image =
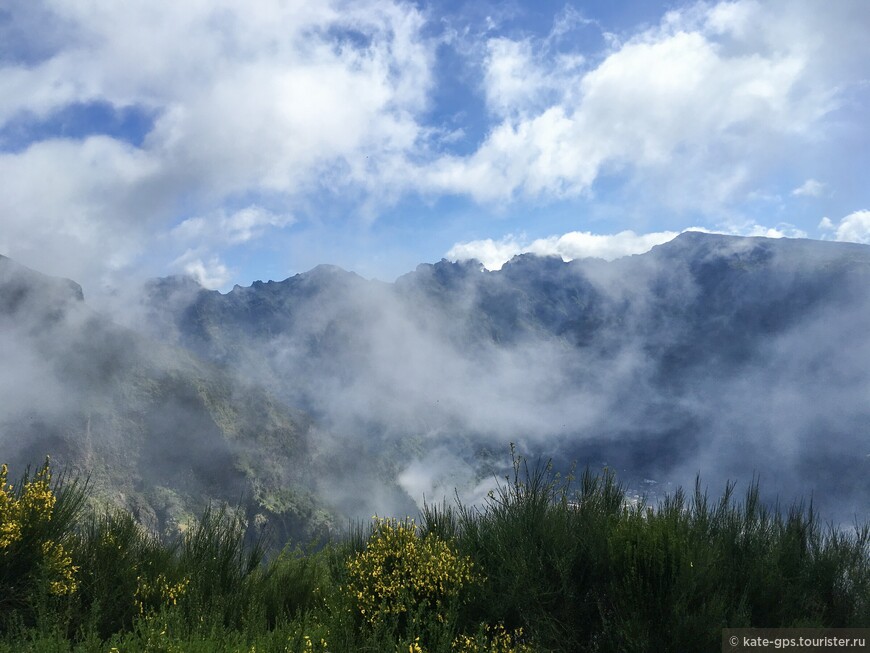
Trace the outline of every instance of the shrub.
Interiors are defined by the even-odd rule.
[[[440,624],[448,624],[459,605],[464,590],[470,585],[480,581],[469,558],[458,555],[454,545],[431,534],[419,537],[416,523],[411,520],[400,522],[388,519],[376,520],[373,531],[365,549],[348,560],[346,566],[349,580],[342,590],[355,606],[366,625],[374,629],[391,623],[400,634],[419,635],[429,633]]]
[[[485,624],[479,628],[477,633],[473,636],[462,634],[458,635],[454,641],[452,648],[455,653],[532,653],[535,649],[523,640],[523,632],[522,627],[513,632],[508,632],[502,624],[491,625]]]
[[[31,479],[28,469],[17,485],[8,484],[8,469],[5,464],[0,467],[0,608],[8,615],[13,612],[26,621],[32,619],[35,607],[51,597],[60,597],[74,594],[78,588],[79,566],[75,564],[70,552],[74,526],[84,502],[85,492],[74,483],[60,489],[61,482],[53,483],[50,462],[47,457],[45,462]]]
[[[80,567],[80,586],[76,596],[77,613],[73,615],[73,622],[87,623],[99,637],[106,638],[114,632],[132,628],[135,618],[159,604],[143,585],[152,584],[160,574],[165,574],[171,568],[172,552],[154,536],[149,534],[138,524],[130,513],[118,510],[110,510],[100,515],[92,514],[80,528],[73,552]]]
[[[765,507],[754,483],[742,502],[735,501],[730,483],[719,501],[709,502],[697,483],[694,496],[679,491],[656,506],[630,504],[611,473],[582,473],[576,490],[547,465],[530,466],[514,455],[514,474],[479,507],[424,506],[421,527],[411,520],[377,519],[368,527],[358,523],[346,539],[313,554],[289,550],[267,560],[261,545],[246,546],[243,515],[225,510],[209,510],[178,539],[167,543],[145,532],[130,514],[118,511],[79,520],[85,489],[53,481],[48,463],[13,487],[0,467],[0,652],[90,650],[278,651],[285,652],[529,653],[533,651],[705,651],[717,648],[722,627],[865,627],[870,625],[870,527],[857,527],[854,534],[823,526],[813,511],[798,504],[786,512]]]

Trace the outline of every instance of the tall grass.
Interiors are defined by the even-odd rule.
[[[9,488],[4,477],[0,511],[0,651],[348,651],[455,652],[717,650],[723,627],[870,627],[870,528],[861,525],[848,532],[823,524],[811,506],[797,504],[786,510],[766,507],[754,482],[739,500],[730,484],[712,501],[697,482],[691,494],[679,490],[658,505],[632,504],[611,472],[558,476],[548,464],[531,465],[513,454],[513,473],[479,506],[441,504],[424,507],[418,523],[383,520],[355,526],[346,536],[313,553],[288,549],[268,555],[264,542],[245,543],[243,516],[225,509],[210,509],[177,540],[166,543],[147,533],[126,512],[82,513],[86,489],[82,484],[51,482],[48,467]]]

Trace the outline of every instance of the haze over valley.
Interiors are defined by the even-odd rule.
[[[117,3],[8,0],[0,15],[0,463],[39,465],[49,453],[58,467],[90,481],[93,502],[124,506],[154,533],[177,534],[211,502],[242,505],[250,536],[271,531],[279,542],[321,540],[353,518],[414,514],[424,502],[483,500],[510,468],[510,442],[531,461],[551,459],[557,470],[612,468],[635,500],[655,501],[697,478],[716,497],[730,480],[744,490],[756,477],[769,504],[805,499],[838,524],[867,519],[870,500],[870,255],[869,4],[863,0],[783,0],[534,2],[354,0],[180,3],[158,0]]]
[[[38,462],[46,452],[73,472],[90,476],[100,498],[130,508],[151,528],[170,534],[210,501],[244,502],[252,527],[277,529],[279,539],[321,537],[350,517],[414,513],[424,500],[480,501],[508,466],[508,442],[533,460],[552,458],[557,469],[611,467],[634,494],[656,500],[679,485],[691,486],[697,474],[714,495],[730,480],[745,488],[757,475],[767,501],[811,499],[824,515],[841,522],[867,518],[870,454],[870,349],[870,246],[819,241],[731,237],[690,231],[648,252],[611,261],[519,255],[494,272],[475,261],[427,263],[387,285],[329,265],[277,282],[258,282],[221,294],[185,277],[154,278],[139,289],[133,329],[89,308],[77,283],[38,274],[4,257],[0,263],[4,401],[0,421],[3,452],[10,463]]]

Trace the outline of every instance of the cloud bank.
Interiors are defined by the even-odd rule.
[[[44,19],[50,29],[27,31],[34,41],[0,58],[0,126],[16,123],[32,137],[21,150],[0,153],[4,228],[0,248],[49,271],[87,278],[128,266],[146,256],[156,237],[177,257],[193,239],[208,259],[220,255],[220,245],[238,245],[293,224],[288,206],[307,194],[357,188],[378,197],[387,178],[426,135],[414,117],[426,108],[431,85],[433,48],[421,34],[425,16],[412,6],[394,2],[308,3],[270,1],[242,9],[230,2],[207,3],[136,2],[120,7],[62,3],[14,2],[5,31],[10,34]],[[70,106],[91,107],[98,103],[117,113],[131,107],[154,117],[138,144],[100,134],[98,123],[80,138],[39,137],[41,127]]]
[[[679,232],[657,232],[641,234],[628,230],[615,234],[595,234],[588,232],[571,232],[557,236],[551,236],[530,241],[523,237],[508,235],[499,240],[485,239],[453,244],[445,256],[450,261],[479,260],[487,270],[500,270],[507,261],[520,254],[529,253],[541,256],[555,256],[566,262],[584,258],[598,258],[609,261],[626,256],[646,253],[653,247],[670,241],[680,234],[689,231],[717,234],[775,238],[807,238],[807,233],[786,223],[771,227],[750,223],[720,229],[708,229],[700,227],[692,227]],[[853,224],[856,220],[849,215],[849,227],[843,230],[844,235],[854,229]],[[866,242],[852,238],[841,238],[855,242]]]
[[[522,253],[530,253],[542,256],[559,256],[564,262],[580,258],[600,258],[606,260],[611,260],[625,256],[647,252],[654,246],[671,240],[679,234],[675,232],[666,232],[638,234],[628,230],[612,235],[604,235],[587,232],[570,232],[562,235],[538,239],[525,243],[520,239],[511,235],[497,241],[488,239],[455,244],[445,255],[450,260],[479,260],[487,270],[500,270],[504,264],[513,257]]]
[[[778,150],[785,139],[804,137],[838,106],[839,85],[856,84],[860,58],[868,55],[868,46],[834,53],[826,44],[844,38],[855,44],[859,28],[851,19],[866,25],[870,17],[854,3],[843,3],[830,13],[811,3],[760,3],[748,1],[689,5],[666,13],[661,23],[623,41],[611,39],[611,47],[601,58],[587,63],[579,54],[553,48],[554,31],[546,40],[494,38],[487,41],[484,86],[488,109],[500,120],[477,150],[469,156],[449,156],[436,160],[423,174],[426,181],[438,190],[468,194],[481,202],[507,202],[522,197],[564,197],[589,193],[601,175],[628,169],[638,182],[655,183],[660,193],[665,182],[672,206],[706,209],[733,201],[762,170],[761,149]]]
[[[349,225],[371,225],[388,217],[394,222],[450,195],[471,203],[460,208],[484,221],[506,206],[533,206],[538,202],[595,202],[613,184],[632,208],[611,232],[641,229],[638,213],[692,215],[680,222],[713,228],[724,220],[760,220],[746,212],[750,196],[775,195],[794,201],[835,196],[836,180],[821,183],[811,164],[790,168],[800,152],[819,152],[861,104],[869,45],[865,37],[870,19],[865,3],[844,1],[823,7],[816,2],[732,2],[684,4],[664,14],[657,23],[618,34],[569,6],[555,17],[549,32],[509,29],[498,16],[454,29],[461,16],[393,0],[305,2],[270,0],[242,9],[227,0],[209,3],[133,2],[121,6],[11,0],[0,25],[0,251],[48,272],[74,277],[97,289],[125,270],[192,271],[213,285],[241,273],[234,261],[255,258],[262,243],[312,224],[337,244]],[[446,52],[459,61],[460,76],[445,64]],[[426,242],[438,225],[426,225],[416,243]],[[663,220],[654,233],[679,230]]]

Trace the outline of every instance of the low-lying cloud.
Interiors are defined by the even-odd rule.
[[[478,260],[488,270],[500,270],[505,263],[517,255],[528,253],[540,256],[555,256],[566,262],[586,258],[598,258],[609,261],[622,257],[645,253],[657,245],[663,244],[688,231],[717,234],[775,238],[789,237],[794,238],[807,238],[807,233],[787,223],[769,227],[750,222],[742,225],[731,226],[726,229],[713,230],[700,227],[690,227],[679,232],[671,231],[638,234],[629,229],[615,234],[598,234],[574,231],[562,235],[530,240],[510,234],[498,240],[484,239],[454,244],[445,255],[447,259],[455,261]],[[849,215],[849,230],[856,231],[852,226],[857,221]],[[865,242],[857,239],[837,238],[854,242]]]
[[[190,347],[271,388],[285,402],[310,412],[323,430],[317,444],[337,461],[348,455],[368,462],[356,472],[343,466],[335,477],[324,476],[321,490],[358,512],[400,508],[393,487],[402,487],[416,501],[446,497],[453,482],[464,499],[483,497],[505,462],[508,442],[517,442],[526,453],[554,457],[563,469],[573,460],[596,467],[607,464],[638,491],[651,478],[662,490],[692,483],[696,472],[717,493],[729,479],[745,484],[760,473],[766,495],[784,500],[811,495],[830,518],[848,520],[866,504],[866,403],[861,399],[870,389],[864,333],[870,325],[862,268],[850,262],[868,256],[862,245],[730,237],[688,232],[641,255],[613,259],[579,257],[568,263],[554,257],[517,256],[496,272],[468,262],[425,265],[392,285],[369,281],[334,268],[320,268],[282,282],[237,288],[227,295],[200,295],[192,313],[183,309],[182,338]],[[380,460],[380,481],[373,484],[372,460]]]
[[[488,239],[455,244],[445,255],[450,260],[479,260],[487,270],[500,270],[503,265],[515,256],[524,253],[530,253],[542,256],[558,256],[565,262],[580,258],[600,258],[606,260],[611,260],[624,256],[647,252],[654,246],[672,240],[679,232],[664,232],[640,234],[627,230],[616,234],[610,235],[587,232],[571,232],[558,236],[552,236],[527,242],[511,234],[497,241]]]

